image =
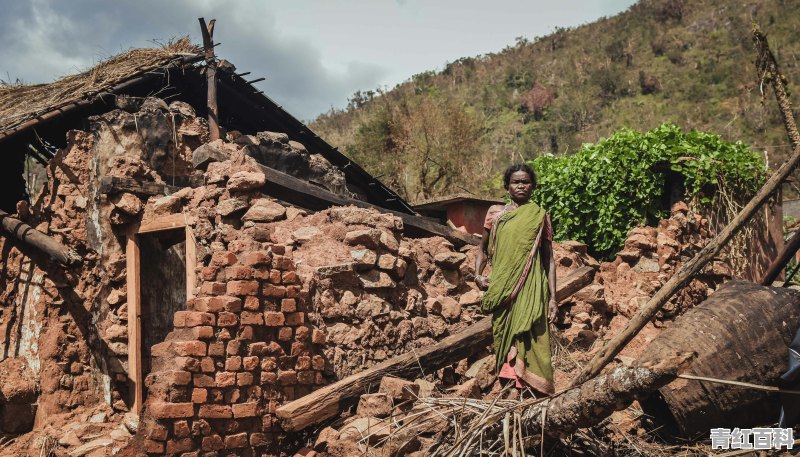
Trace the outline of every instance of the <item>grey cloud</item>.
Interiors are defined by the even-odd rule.
[[[217,48],[218,55],[234,63],[240,71],[250,71],[253,76],[265,76],[267,80],[256,85],[300,119],[310,119],[333,106],[342,106],[351,92],[366,87],[375,87],[385,74],[384,68],[364,62],[348,62],[343,72],[328,69],[323,65],[321,53],[306,40],[281,36],[268,4],[259,0],[201,2],[185,0],[167,2],[152,0],[132,2],[34,0],[28,3],[10,0],[0,0],[0,39],[5,45],[0,50],[0,78],[6,80],[19,78],[32,83],[52,81],[58,77],[87,68],[101,59],[133,47],[152,46],[152,40],[166,41],[170,38],[189,34],[195,42],[201,42],[197,17],[218,18],[214,38],[223,44]]]

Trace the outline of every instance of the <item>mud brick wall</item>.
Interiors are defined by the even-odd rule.
[[[154,420],[143,447],[151,453],[173,453],[193,450],[212,451],[228,450],[244,456],[261,448],[274,449],[277,437],[282,433],[272,414],[278,405],[309,393],[316,386],[324,383],[325,360],[318,354],[318,348],[325,343],[325,333],[308,325],[306,304],[309,293],[301,288],[291,256],[284,245],[254,245],[255,241],[238,239],[229,243],[229,250],[214,252],[208,265],[202,268],[198,296],[188,301],[187,310],[175,312],[174,320],[175,330],[166,341],[153,348],[155,370],[147,379],[146,386],[149,390],[146,411]]]

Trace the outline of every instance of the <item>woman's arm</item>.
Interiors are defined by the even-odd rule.
[[[550,293],[550,297],[548,305],[549,323],[555,323],[558,310],[556,296],[556,272],[554,256],[552,245],[552,241],[545,239],[542,242],[542,251],[548,276],[548,284]]]
[[[489,238],[489,230],[484,228],[484,230],[479,249],[476,255],[475,266],[475,281],[480,290],[487,290],[489,283],[488,278],[482,274],[487,262]]]

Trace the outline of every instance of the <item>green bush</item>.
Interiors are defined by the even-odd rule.
[[[646,133],[624,129],[595,144],[586,144],[574,155],[556,157],[551,155],[540,156],[531,162],[538,175],[539,184],[532,198],[551,213],[554,223],[556,240],[574,239],[588,244],[593,253],[600,257],[607,257],[620,249],[629,230],[636,225],[656,222],[668,215],[668,209],[663,207],[664,175],[654,168],[665,166],[684,177],[685,198],[702,205],[710,205],[721,183],[726,190],[741,198],[748,198],[756,192],[764,181],[766,169],[759,154],[753,152],[741,142],[726,142],[717,135],[693,131],[685,132],[673,124],[665,124]]]

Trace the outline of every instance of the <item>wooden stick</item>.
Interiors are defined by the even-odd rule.
[[[758,49],[758,57],[756,63],[763,80],[770,80],[782,117],[787,134],[793,149],[797,148],[800,143],[800,134],[797,129],[790,100],[787,94],[783,81],[784,77],[773,54],[770,49],[766,36],[757,28],[753,30],[754,42]],[[792,238],[783,248],[776,258],[770,265],[761,280],[761,285],[771,285],[780,274],[786,265],[800,248],[800,232],[796,232]]]
[[[572,382],[570,386],[575,386],[597,375],[654,316],[671,297],[712,259],[717,255],[731,238],[742,229],[758,210],[782,184],[800,162],[800,147],[795,146],[791,157],[775,171],[761,189],[731,222],[719,233],[691,260],[682,266],[681,270],[675,275],[647,302],[615,337],[603,346]],[[775,81],[781,78],[772,78],[776,94],[783,109],[788,101],[785,91]],[[763,40],[763,46],[766,46],[766,38],[756,30],[754,33],[756,41]]]
[[[384,376],[409,377],[420,377],[420,367],[434,370],[456,362],[469,356],[476,348],[489,345],[492,340],[492,329],[491,318],[484,318],[461,332],[450,336],[430,347],[395,357],[366,370],[352,375],[278,408],[276,414],[282,420],[283,428],[288,431],[300,430],[338,414],[347,405],[348,401],[369,391],[370,387],[376,386]],[[557,300],[561,301],[590,283],[594,276],[594,269],[590,267],[581,267],[565,277],[556,293]]]
[[[211,19],[207,27],[204,18],[198,18],[200,24],[204,50],[206,66],[207,84],[208,89],[207,96],[208,118],[210,140],[212,141],[220,138],[220,132],[218,118],[217,89],[216,82],[216,71],[217,65],[214,53],[213,35],[215,19]]]
[[[30,246],[46,254],[51,258],[62,265],[67,266],[72,266],[81,262],[82,258],[76,252],[49,236],[35,229],[22,221],[11,216],[7,212],[0,211],[0,226],[4,232],[11,236],[25,245]]]
[[[141,343],[141,307],[140,284],[140,249],[136,234],[131,232],[127,234],[126,259],[127,277],[128,309],[128,379],[131,386],[132,411],[138,415],[143,405]]]

